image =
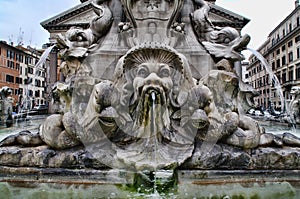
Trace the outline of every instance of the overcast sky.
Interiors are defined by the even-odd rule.
[[[15,43],[17,43],[19,35],[23,35],[23,43],[30,46],[40,48],[43,43],[47,43],[49,35],[40,25],[41,22],[74,6],[81,2],[78,0],[0,0],[0,40],[4,40],[9,41],[10,39]],[[216,4],[245,17],[251,20],[244,28],[242,34],[248,33],[251,37],[251,40],[248,47],[256,49],[265,41],[269,33],[287,16],[292,12],[295,7],[295,0],[216,0]],[[248,53],[243,53],[247,56],[248,56]]]
[[[9,41],[10,37],[14,43],[17,43],[19,36],[23,33],[23,42],[26,46],[30,44],[33,47],[39,48],[45,43],[49,42],[49,34],[40,24],[41,22],[66,10],[80,3],[80,0],[0,0],[0,40]],[[19,33],[21,28],[21,34]]]

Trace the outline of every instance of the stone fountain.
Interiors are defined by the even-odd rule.
[[[66,78],[64,82],[57,82],[52,89],[54,102],[59,104],[61,112],[48,117],[40,127],[38,133],[24,131],[6,138],[0,144],[0,170],[5,179],[9,179],[10,174],[34,175],[38,180],[50,173],[58,175],[87,174],[97,179],[104,174],[114,183],[116,179],[128,179],[128,171],[133,173],[133,181],[121,181],[125,183],[149,184],[153,179],[166,178],[168,183],[174,184],[186,175],[195,176],[207,170],[223,170],[232,171],[232,175],[263,170],[300,170],[300,139],[291,134],[275,135],[265,132],[255,120],[244,114],[253,104],[253,97],[258,94],[253,88],[241,81],[239,64],[244,58],[240,51],[245,50],[250,40],[249,35],[240,35],[239,31],[231,27],[216,27],[209,18],[210,3],[200,0],[189,2],[180,0],[166,1],[121,1],[121,6],[116,6],[115,1],[95,1],[91,2],[97,17],[91,20],[89,28],[72,27],[63,35],[58,35],[56,45],[62,60],[61,71]],[[113,16],[123,12],[126,16],[126,21],[116,21]],[[120,171],[127,173],[121,177]],[[168,174],[159,176],[159,172]]]

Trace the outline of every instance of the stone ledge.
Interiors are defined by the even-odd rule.
[[[201,152],[200,147],[196,147],[193,156],[186,161],[179,169],[196,169],[205,170],[209,169],[230,170],[293,170],[300,170],[300,148],[292,147],[273,148],[269,147],[262,147],[250,150],[245,150],[227,145],[223,144],[219,144],[214,146],[210,152],[205,155]],[[100,160],[94,157],[87,151],[82,146],[66,150],[55,150],[45,145],[44,146],[32,147],[23,147],[13,146],[0,148],[0,166],[19,167],[70,169],[90,169],[105,170],[110,168],[103,164],[102,164]]]

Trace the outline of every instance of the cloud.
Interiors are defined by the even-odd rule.
[[[23,41],[26,45],[30,45],[34,47],[41,47],[41,45],[48,42],[49,33],[43,29],[40,23],[45,20],[64,11],[69,9],[74,6],[80,3],[79,0],[77,2],[73,0],[33,0],[0,0],[0,39],[8,41],[9,36],[13,35],[12,39],[15,44],[18,38],[21,34],[20,33],[20,28],[23,33]]]

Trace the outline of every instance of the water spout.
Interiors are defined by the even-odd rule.
[[[151,92],[151,97],[153,101],[154,102],[155,102],[156,96],[155,97],[155,92],[153,92],[155,91]]]

